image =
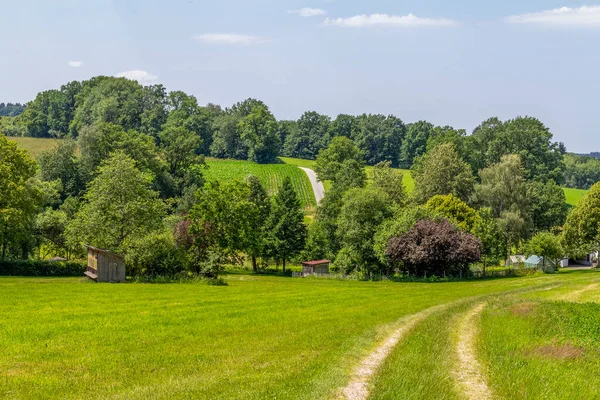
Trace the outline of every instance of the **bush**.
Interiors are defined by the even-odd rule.
[[[87,262],[81,261],[53,262],[38,260],[5,260],[0,262],[0,276],[22,276],[31,277],[35,276],[40,277],[83,277],[87,266]]]
[[[170,276],[174,276],[188,270],[188,263],[185,252],[179,249],[175,244],[172,234],[169,232],[160,232],[156,233],[152,233],[135,241],[129,250],[126,258],[128,273],[132,276],[147,276],[151,277]]]

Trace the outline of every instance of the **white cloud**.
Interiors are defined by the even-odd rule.
[[[564,7],[540,12],[517,15],[510,16],[505,18],[505,22],[512,24],[534,24],[560,26],[600,26],[600,6],[583,6],[578,8],[574,8]]]
[[[81,61],[69,61],[68,64],[70,67],[77,68],[82,67],[84,63]]]
[[[444,18],[424,18],[418,17],[413,14],[409,14],[405,16],[399,16],[384,14],[372,14],[370,15],[361,15],[345,18],[326,18],[324,25],[330,26],[358,28],[369,27],[445,27],[459,25],[456,21]]]
[[[194,36],[193,39],[201,42],[209,44],[224,45],[253,45],[263,43],[267,40],[260,37],[248,35],[240,34],[235,34],[231,33],[227,34],[219,33],[215,33],[213,34],[205,34]]]
[[[132,71],[127,71],[119,73],[114,76],[119,77],[123,77],[132,80],[136,81],[142,85],[149,85],[153,84],[157,82],[158,77],[147,72],[148,71],[136,70],[130,70]]]
[[[300,8],[302,9],[292,10],[288,11],[288,13],[293,14],[298,14],[299,16],[306,17],[312,17],[319,16],[327,14],[327,11],[323,10],[324,9],[312,8]]]

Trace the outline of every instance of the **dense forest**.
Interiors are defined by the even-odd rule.
[[[195,98],[180,91],[168,92],[162,85],[144,86],[124,78],[98,77],[82,82],[70,82],[59,89],[40,93],[19,116],[0,118],[0,131],[3,135],[63,138],[57,149],[43,153],[36,162],[0,135],[0,212],[1,259],[53,256],[78,257],[86,243],[128,255],[129,273],[155,275],[193,272],[216,277],[224,266],[249,256],[255,271],[273,261],[283,265],[299,257],[334,259],[338,270],[387,273],[399,266],[414,274],[463,274],[472,262],[496,263],[510,253],[541,242],[541,250],[557,247],[568,212],[561,185],[588,188],[597,181],[597,160],[567,155],[564,145],[554,142],[547,126],[531,116],[504,121],[490,117],[469,135],[463,130],[437,126],[425,121],[407,124],[394,115],[339,115],[334,119],[310,110],[295,121],[278,121],[263,102],[251,98],[226,108],[211,104],[201,107]],[[302,208],[290,181],[286,180],[275,195],[269,195],[255,176],[240,182],[204,182],[205,156],[275,163],[281,155],[316,160],[315,169],[320,179],[333,182],[310,225],[305,225]],[[393,167],[411,168],[416,188],[409,196],[399,175]],[[564,247],[580,253],[589,241],[572,234]],[[430,243],[431,249],[414,249],[416,243]],[[365,166],[374,166],[371,179],[367,179]],[[447,248],[462,249],[459,253],[448,253]]]

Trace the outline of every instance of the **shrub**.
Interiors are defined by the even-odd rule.
[[[386,254],[394,265],[403,265],[405,270],[421,276],[440,276],[448,274],[453,275],[463,275],[469,271],[468,265],[481,259],[481,241],[469,233],[461,231],[446,220],[437,221],[423,220],[418,222],[407,233],[392,239],[388,243]]]
[[[126,260],[129,274],[133,276],[149,276],[153,277],[164,276],[174,276],[188,269],[188,263],[185,252],[179,249],[175,244],[172,234],[169,232],[156,232],[135,241],[128,252]]]
[[[44,277],[72,277],[83,276],[87,266],[86,262],[81,261],[53,262],[38,260],[4,260],[0,262],[0,276],[22,276],[31,277],[35,276]]]

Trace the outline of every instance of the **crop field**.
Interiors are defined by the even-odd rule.
[[[156,399],[170,398],[257,399],[267,398],[310,399],[342,398],[348,387],[367,378],[356,369],[394,334],[403,333],[389,355],[366,381],[367,392],[356,398],[441,399],[464,398],[475,389],[468,386],[469,379],[482,380],[485,388],[500,398],[596,398],[600,381],[598,367],[598,304],[569,302],[600,299],[600,273],[593,271],[575,272],[488,281],[434,284],[418,283],[381,283],[235,275],[227,276],[228,287],[201,284],[89,284],[77,278],[0,278],[0,398],[19,399],[67,398]],[[465,357],[474,357],[479,369],[464,369],[476,377],[458,375]],[[466,354],[460,352],[462,341],[468,344]],[[480,312],[473,318],[474,306]]]
[[[305,208],[314,208],[316,204],[314,193],[308,177],[304,171],[292,165],[282,164],[272,164],[264,165],[246,161],[211,159],[207,160],[208,169],[204,171],[204,175],[207,180],[217,180],[221,181],[234,180],[242,180],[251,174],[257,176],[265,186],[268,192],[272,194],[276,193],[285,178],[290,177],[295,190]]]

